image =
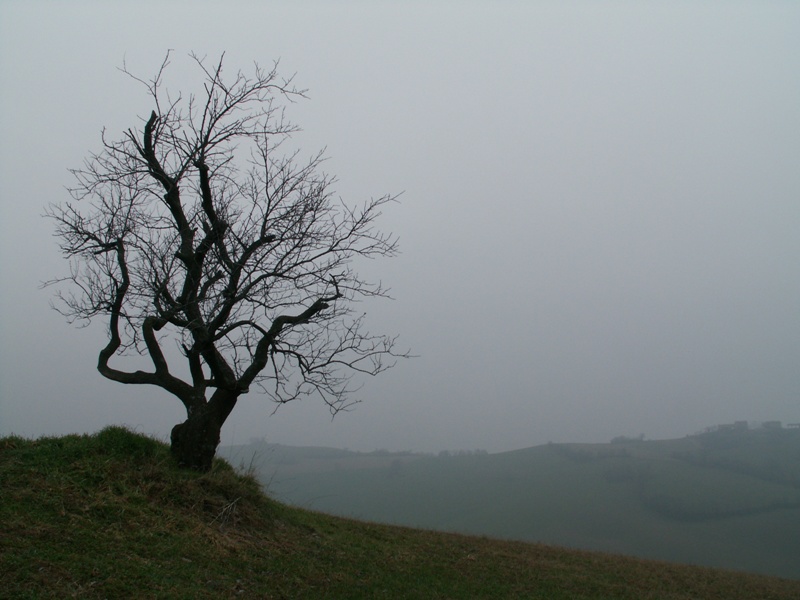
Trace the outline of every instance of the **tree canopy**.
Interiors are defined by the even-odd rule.
[[[153,78],[145,80],[122,70],[145,87],[153,104],[151,115],[113,141],[104,130],[101,149],[73,172],[72,202],[51,205],[47,213],[55,222],[61,250],[70,263],[70,274],[49,283],[59,284],[56,307],[70,320],[106,322],[109,342],[99,351],[98,371],[118,383],[155,385],[178,397],[187,411],[187,421],[173,428],[172,448],[181,463],[200,470],[209,468],[219,440],[219,430],[240,396],[256,385],[269,399],[282,404],[306,395],[318,395],[334,413],[353,403],[354,373],[375,375],[392,366],[397,356],[396,337],[370,333],[353,303],[365,298],[388,296],[380,282],[368,282],[354,270],[353,259],[395,256],[398,239],[374,227],[383,206],[397,198],[389,194],[354,206],[334,194],[335,178],[322,171],[323,153],[302,160],[299,150],[282,150],[297,127],[286,118],[285,105],[306,96],[291,80],[279,77],[276,64],[267,70],[255,65],[250,75],[241,70],[226,78],[222,58],[212,65],[194,54],[190,58],[203,79],[202,92],[185,95],[166,89],[165,78],[171,59],[169,53]],[[150,357],[152,369],[124,370],[115,360],[130,353]],[[170,365],[177,359],[186,362],[188,377],[180,377]]]

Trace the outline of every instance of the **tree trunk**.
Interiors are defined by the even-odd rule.
[[[238,395],[228,393],[218,390],[208,403],[190,413],[186,421],[174,426],[171,433],[171,453],[181,467],[187,468],[202,472],[206,472],[210,470],[220,439],[221,427],[230,413],[236,401]]]

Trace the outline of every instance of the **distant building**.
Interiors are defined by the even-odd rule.
[[[737,421],[733,423],[723,424],[718,425],[716,429],[721,432],[726,431],[747,431],[749,428],[747,421]]]
[[[781,429],[782,427],[782,422],[780,421],[766,421],[762,423],[762,428],[765,429],[770,430],[774,430]]]

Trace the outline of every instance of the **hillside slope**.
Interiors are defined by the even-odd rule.
[[[624,440],[607,444],[550,444],[507,453],[440,456],[380,453],[359,454],[340,450],[258,446],[224,449],[233,460],[250,464],[274,496],[282,501],[329,513],[380,522],[620,553],[655,559],[756,572],[800,579],[800,430],[752,431],[746,432],[721,432],[672,440],[650,441]]]
[[[238,475],[226,462],[217,461],[212,472],[202,475],[175,469],[164,444],[119,428],[108,428],[92,436],[71,436],[33,441],[14,438],[0,439],[0,564],[1,598],[430,598],[626,599],[787,599],[800,597],[800,582],[517,543],[367,524],[286,507],[263,496],[255,479]]]

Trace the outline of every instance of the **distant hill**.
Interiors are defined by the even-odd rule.
[[[235,464],[248,463],[273,496],[285,502],[333,514],[379,522],[537,542],[686,563],[743,570],[800,579],[800,429],[744,429],[724,428],[679,439],[651,441],[621,438],[607,444],[550,444],[507,453],[439,456],[381,453],[360,453],[329,449],[302,449],[264,444],[227,448],[222,451]]]
[[[540,545],[509,542],[362,523],[288,507],[265,497],[254,479],[237,474],[226,462],[217,459],[211,472],[204,475],[177,469],[164,444],[121,428],[109,428],[91,436],[69,436],[32,441],[14,437],[0,438],[0,598],[19,599],[107,598],[214,599],[222,598],[295,599],[469,599],[523,598],[527,600],[583,600],[607,598],[618,600],[746,600],[757,598],[788,600],[800,597],[800,582],[761,576],[632,559]],[[326,454],[306,449],[297,453],[311,460]],[[393,475],[383,480],[401,479],[405,475]]]

